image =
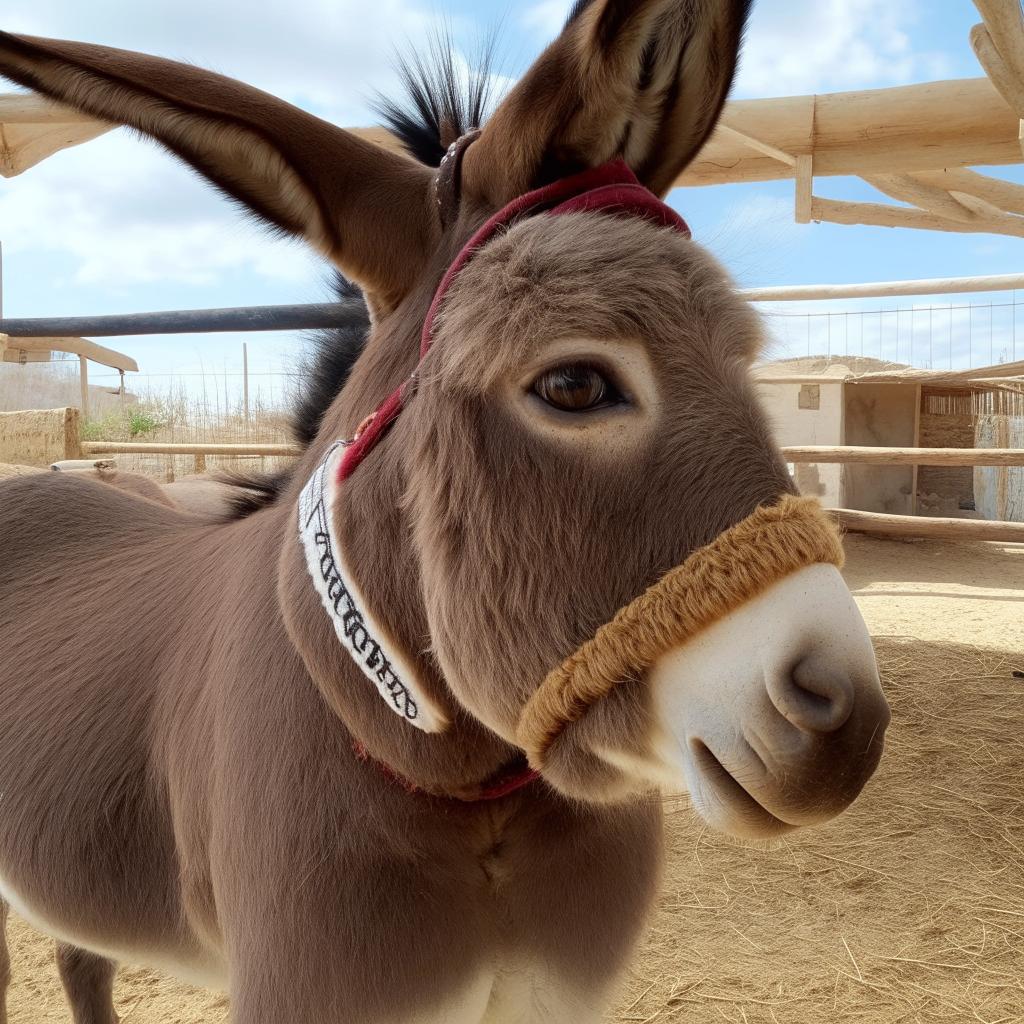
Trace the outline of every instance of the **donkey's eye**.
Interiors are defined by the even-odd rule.
[[[570,412],[582,412],[610,406],[622,401],[622,397],[612,383],[592,366],[585,364],[571,364],[557,367],[544,373],[533,385],[533,390],[544,402],[557,409]]]

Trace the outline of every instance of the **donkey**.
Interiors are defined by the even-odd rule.
[[[613,673],[599,699],[572,702],[556,725],[525,737],[520,724],[561,666],[574,666],[620,607],[635,610],[650,585],[796,497],[755,395],[748,369],[762,341],[758,318],[660,200],[715,126],[732,80],[749,0],[583,0],[558,37],[481,126],[461,122],[455,104],[427,96],[419,139],[441,168],[378,148],[263,93],[194,67],[102,47],[0,34],[0,74],[62,102],[153,137],[274,228],[303,238],[366,291],[371,331],[345,383],[318,414],[308,448],[274,498],[229,521],[203,521],[102,484],[66,474],[11,479],[0,491],[0,893],[22,917],[60,940],[78,1020],[115,1021],[109,989],[115,961],[142,962],[229,992],[233,1024],[352,1021],[370,1024],[596,1022],[607,1007],[653,902],[661,856],[661,787],[685,787],[709,824],[739,836],[770,836],[827,820],[851,804],[877,765],[889,716],[864,624],[834,564],[802,564],[640,669]],[[730,582],[747,578],[734,557]]]

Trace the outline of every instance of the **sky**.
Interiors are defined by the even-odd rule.
[[[156,146],[118,130],[84,146],[64,151],[13,180],[0,179],[0,236],[4,257],[4,314],[15,317],[320,301],[328,296],[326,267],[299,244],[272,238]],[[263,88],[342,126],[371,124],[374,92],[396,93],[393,54],[413,47],[441,25],[449,27],[468,62],[487,33],[499,29],[499,85],[514,81],[561,27],[571,0],[513,3],[509,0],[273,0],[257,7],[245,0],[157,0],[127,4],[120,0],[7,0],[2,25],[5,30],[110,44],[201,64]],[[866,281],[1008,273],[1022,270],[1022,240],[986,234],[968,235],[794,222],[792,181],[673,190],[668,199],[742,286]],[[759,0],[752,19],[733,97],[762,97],[890,86],[983,74],[968,44],[968,31],[980,19],[971,0]],[[832,345],[922,364],[1012,357],[1024,358],[1024,308],[1009,307],[1010,295],[994,295],[992,311],[945,310],[971,300],[925,299],[907,309],[895,328],[890,317],[792,317],[793,312],[894,309],[892,301],[774,308],[767,312],[776,356]],[[242,340],[247,340],[253,383],[274,399],[301,343],[293,334],[125,339],[110,342],[135,358],[153,387],[173,374],[186,384],[206,373],[239,379]],[[816,192],[835,198],[887,201],[857,179],[818,179]],[[951,354],[939,343],[947,320],[953,340]],[[1024,182],[1020,166],[996,173]]]

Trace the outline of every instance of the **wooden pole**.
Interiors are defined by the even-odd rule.
[[[1007,65],[985,24],[974,25],[970,32],[970,42],[979,62],[1008,105],[1020,116],[1024,116],[1024,79],[1019,79]]]
[[[988,33],[1006,69],[1013,78],[1024,86],[1024,23],[1019,0],[974,0],[975,5],[983,19]]]
[[[73,407],[66,407],[64,411],[64,459],[78,459],[81,455],[81,418],[80,411]]]
[[[82,452],[86,455],[111,454],[148,454],[222,456],[300,456],[304,450],[301,446],[290,444],[239,444],[130,442],[91,441],[82,443]]]
[[[834,515],[841,527],[848,531],[906,538],[911,537],[957,541],[992,541],[1008,543],[1024,543],[1024,523],[1002,522],[983,520],[891,515],[846,509],[833,509],[829,512]]]
[[[843,284],[800,285],[741,289],[740,293],[750,301],[798,301],[824,299],[864,298],[968,293],[1024,289],[1024,273],[1015,274]]]
[[[865,175],[863,180],[885,194],[899,201],[913,204],[935,215],[968,223],[976,221],[980,215],[956,199],[948,190],[926,182],[916,176],[904,174],[881,174],[879,175]],[[1001,215],[1002,211],[995,209],[995,215]]]
[[[794,169],[773,156],[757,150],[743,137],[754,138],[764,146],[794,156],[813,155],[815,176],[903,173],[934,169],[1021,163],[1022,155],[1017,141],[1018,118],[988,78],[980,77],[872,90],[805,96],[733,101],[726,105],[721,122],[732,132],[716,132],[676,181],[677,185],[691,186],[792,178]]]
[[[247,343],[242,342],[243,356],[243,389],[244,413],[247,429],[250,422],[249,387],[249,375],[247,349]]]
[[[79,356],[80,368],[80,383],[81,413],[83,421],[87,421],[89,417],[88,382],[88,378],[87,359],[83,356]]]
[[[936,186],[945,190],[963,194],[968,194],[987,201],[1007,213],[1024,214],[1024,185],[1005,181],[962,168],[914,172],[912,178]]]
[[[971,466],[1024,466],[1024,449],[921,448],[907,447],[829,446],[788,446],[781,448],[786,461],[793,463],[896,465]]]
[[[878,203],[845,201],[813,197],[811,209],[811,218],[816,221],[850,225],[859,225],[944,231],[958,233],[990,233],[1007,235],[1013,237],[1024,237],[1024,218],[1008,215],[1001,215],[997,218],[981,218],[967,223],[940,216],[926,210],[909,207],[900,207]]]
[[[1024,466],[1024,449],[920,448],[865,447],[861,446],[786,446],[781,449],[787,462],[883,465]],[[116,453],[225,456],[300,456],[304,450],[301,446],[290,444],[234,444],[89,441],[81,445],[84,456]]]
[[[922,386],[919,382],[915,388],[915,405],[913,435],[913,442],[915,449],[920,449]],[[920,463],[915,462],[912,469],[911,514],[917,515],[919,503],[918,496]]]
[[[1023,162],[1018,142],[1018,119],[988,78],[978,77],[879,89],[728,102],[718,129],[675,183],[686,186],[786,179],[794,175],[787,158],[813,154],[815,176],[897,173],[986,165],[997,166]],[[85,116],[48,103],[41,116],[37,98],[6,95],[0,105],[0,120],[17,122],[19,105],[25,107],[21,117],[32,124],[45,117],[64,123],[90,120]],[[393,151],[402,151],[397,138],[381,128],[351,128],[352,134]],[[94,131],[108,130],[110,125],[92,121]],[[998,37],[1002,26],[993,24],[988,27]]]

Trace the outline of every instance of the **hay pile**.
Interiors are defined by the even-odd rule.
[[[40,410],[26,410],[15,412],[0,412],[0,463],[35,465],[48,465],[54,461],[78,457],[79,421],[78,410],[73,408]]]

